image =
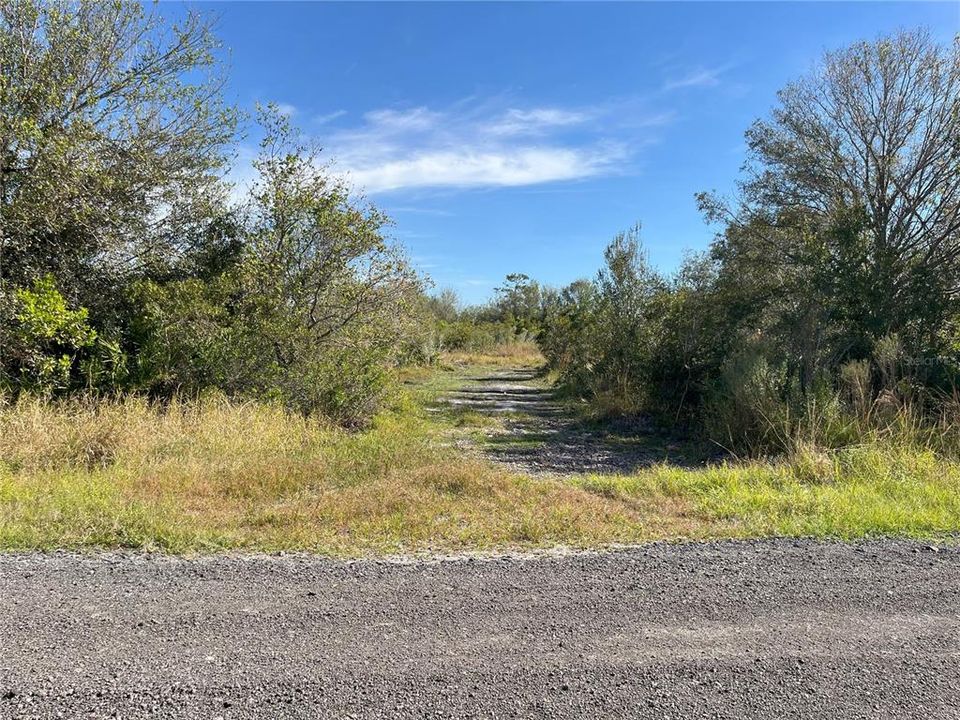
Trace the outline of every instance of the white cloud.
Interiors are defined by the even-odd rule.
[[[582,178],[596,175],[608,168],[618,157],[609,151],[549,147],[533,148],[496,151],[478,151],[473,149],[423,152],[365,169],[355,169],[350,172],[350,180],[372,193],[405,188],[439,186],[467,187],[498,186],[504,187],[529,185]]]
[[[623,127],[640,128],[650,128],[664,126],[668,125],[675,120],[677,115],[674,111],[665,111],[660,113],[650,114],[641,114],[631,117],[623,118],[622,123]]]
[[[441,113],[433,112],[423,106],[409,110],[400,111],[389,109],[370,111],[364,115],[365,120],[372,126],[377,127],[382,131],[394,133],[400,133],[410,131],[419,131],[432,129],[442,117]]]
[[[588,113],[580,111],[572,111],[555,108],[536,108],[528,110],[511,109],[506,112],[498,119],[486,126],[486,131],[494,135],[506,135],[537,134],[548,129],[581,124],[591,117]]]
[[[710,68],[702,68],[702,67],[665,82],[664,86],[664,90],[671,90],[694,87],[714,87],[720,84],[721,81],[720,76],[730,69],[730,65],[723,65]]]
[[[340,109],[326,114],[319,115],[314,118],[314,123],[320,125],[328,123],[346,115],[348,111]]]
[[[515,187],[581,179],[618,171],[632,154],[631,148],[644,146],[653,127],[666,124],[673,115],[636,113],[633,123],[625,123],[611,107],[576,108],[544,107],[495,109],[486,104],[461,102],[444,111],[426,107],[376,109],[363,114],[363,123],[353,128],[339,130],[322,137],[323,144],[335,160],[335,168],[347,176],[351,183],[371,194],[411,188],[445,188]],[[623,138],[625,128],[629,128],[630,138]]]
[[[287,103],[276,103],[276,109],[279,114],[287,117],[291,117],[297,114],[297,109],[294,105]]]
[[[454,214],[448,210],[436,208],[413,206],[396,206],[390,205],[388,209],[390,213],[406,213],[424,215],[443,217],[448,217]]]

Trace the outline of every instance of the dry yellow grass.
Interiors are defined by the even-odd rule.
[[[440,360],[442,364],[457,366],[477,366],[500,367],[537,367],[543,365],[546,360],[535,343],[528,341],[499,345],[482,352],[468,352],[462,351],[441,353]]]
[[[139,399],[99,403],[47,403],[28,399],[0,410],[0,548],[122,546],[187,552],[241,547],[264,550],[297,549],[344,555],[562,544],[589,546],[664,535],[666,519],[658,509],[633,507],[590,491],[554,481],[534,480],[501,470],[434,442],[435,428],[411,410],[383,415],[368,432],[353,434],[267,406],[212,399],[160,408]],[[678,513],[675,519],[673,534],[682,534],[685,519]]]
[[[343,556],[557,546],[592,547],[657,539],[774,535],[858,536],[884,534],[931,536],[960,531],[960,464],[923,449],[889,443],[852,448],[810,461],[802,455],[780,463],[733,464],[693,470],[660,465],[628,476],[591,476],[569,479],[533,478],[510,472],[443,442],[456,427],[452,419],[427,415],[411,401],[377,418],[368,431],[352,433],[263,404],[240,404],[214,397],[160,407],[134,397],[119,401],[50,403],[28,398],[0,408],[0,549],[126,547],[182,552],[229,550],[303,550]]]

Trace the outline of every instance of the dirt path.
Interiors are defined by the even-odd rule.
[[[663,461],[686,466],[697,464],[690,450],[678,440],[656,432],[649,424],[639,422],[599,425],[580,418],[571,405],[560,400],[552,389],[532,369],[510,369],[469,375],[461,387],[445,396],[444,401],[454,408],[471,410],[499,421],[497,428],[488,432],[481,449],[492,459],[528,473],[574,474],[587,473],[629,473],[640,467]]]
[[[303,556],[184,559],[136,555],[0,554],[0,718],[336,718],[718,718],[957,719],[960,693],[960,550],[894,540],[847,545],[798,541],[759,541],[650,546],[625,552],[549,557],[404,563],[331,561]]]

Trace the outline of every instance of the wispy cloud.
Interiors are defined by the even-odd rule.
[[[721,76],[731,68],[730,63],[713,67],[701,67],[675,77],[666,81],[663,86],[663,89],[668,91],[682,88],[703,87],[715,87],[721,84]]]
[[[474,149],[418,152],[406,158],[388,161],[371,167],[350,170],[350,179],[370,192],[379,192],[404,188],[446,186],[465,187],[498,186],[519,186],[589,177],[599,174],[625,155],[622,148],[591,149],[587,150],[545,147],[541,148],[524,148],[508,151],[483,151]]]
[[[590,114],[582,111],[573,111],[556,108],[535,108],[529,110],[509,109],[501,117],[490,122],[486,127],[487,132],[496,135],[517,135],[540,134],[554,128],[580,125],[590,118]]]
[[[633,107],[637,113],[627,123],[611,106],[581,107],[537,106],[499,108],[471,100],[443,109],[425,107],[376,109],[365,113],[361,124],[323,136],[323,143],[335,159],[335,167],[360,188],[371,194],[418,188],[468,188],[528,186],[593,177],[618,171],[630,158],[635,149],[644,145],[653,129],[669,122],[673,116],[666,112],[653,113]]]
[[[413,206],[388,206],[389,213],[405,213],[443,217],[448,217],[453,215],[452,211],[437,208],[433,208]]]
[[[364,118],[367,122],[369,127],[378,129],[382,132],[391,134],[415,131],[433,130],[439,123],[443,116],[441,113],[433,111],[425,107],[419,107],[407,110],[383,109],[366,112]]]
[[[298,110],[294,105],[287,103],[277,103],[276,106],[277,112],[286,117],[292,117],[297,114]]]
[[[319,115],[313,118],[313,122],[318,125],[327,124],[348,114],[346,110],[341,109],[328,113]]]

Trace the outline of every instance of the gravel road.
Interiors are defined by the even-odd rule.
[[[707,458],[696,456],[689,445],[654,428],[652,424],[639,418],[626,422],[589,423],[572,410],[571,404],[560,401],[555,388],[549,387],[536,371],[528,368],[511,368],[465,378],[465,384],[440,398],[441,404],[467,409],[502,420],[502,429],[489,431],[481,449],[488,458],[528,474],[566,475],[588,473],[631,473],[640,468],[663,462],[684,466],[701,465]]]
[[[383,717],[862,718],[960,718],[960,549],[894,541],[848,544],[801,541],[753,541],[674,545],[660,544],[610,553],[404,562],[339,562],[302,556],[182,559],[140,555],[0,554],[0,717],[352,718]]]

